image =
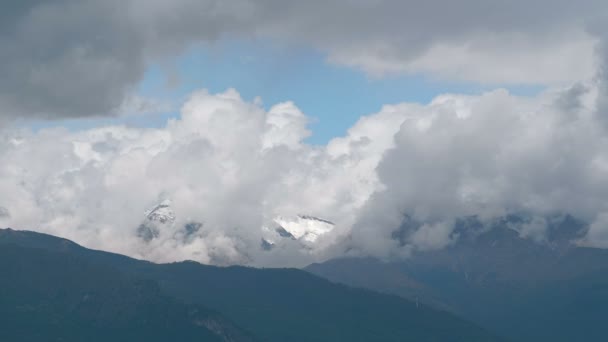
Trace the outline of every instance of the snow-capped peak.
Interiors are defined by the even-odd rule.
[[[335,226],[332,222],[312,216],[304,215],[298,215],[294,218],[277,217],[274,221],[279,225],[279,228],[290,234],[295,239],[313,243],[321,236],[332,231]]]
[[[158,222],[162,224],[172,224],[175,220],[175,215],[171,207],[172,202],[168,199],[166,199],[152,209],[145,212],[146,216],[146,219],[151,221]]]
[[[314,216],[306,215],[298,215],[291,217],[278,216],[274,220],[274,226],[266,227],[262,227],[262,248],[269,250],[283,239],[290,239],[299,241],[305,246],[309,248],[323,235],[332,231],[335,227],[334,223]],[[144,212],[145,218],[137,229],[137,235],[143,240],[148,242],[161,236],[163,232],[173,231],[174,225],[176,221],[176,215],[171,207],[172,203],[168,198],[150,209]],[[182,230],[184,235],[191,235],[199,229],[202,224],[192,225],[186,224]]]
[[[145,241],[148,242],[160,236],[160,231],[164,228],[172,226],[174,224],[176,217],[171,207],[171,200],[166,199],[151,209],[144,212],[145,216],[145,220],[140,225],[137,229],[137,235]]]

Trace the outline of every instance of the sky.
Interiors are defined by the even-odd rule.
[[[33,0],[5,4],[0,16],[0,44],[12,47],[0,53],[0,165],[0,225],[57,234],[94,248],[109,250],[155,261],[196,260],[204,263],[297,266],[351,253],[399,259],[420,250],[437,249],[458,241],[452,230],[456,219],[472,215],[490,221],[511,213],[526,213],[530,223],[516,229],[540,241],[548,226],[539,223],[554,215],[572,214],[590,225],[586,236],[574,243],[600,248],[608,247],[608,162],[606,76],[606,4],[602,1],[442,1],[340,0],[300,2],[267,0],[201,1]],[[280,239],[274,232],[278,217],[297,219],[297,215],[310,215],[334,222],[336,227],[312,242]],[[145,242],[137,232],[149,210],[167,199],[176,218],[173,224],[158,226],[155,238]],[[406,215],[424,223],[407,234],[406,242],[393,240],[393,234]],[[192,233],[185,228],[193,221],[203,227]],[[260,241],[273,241],[272,250],[262,249]]]
[[[136,94],[162,103],[147,115],[140,116],[124,115],[118,117],[98,119],[40,120],[23,124],[36,129],[61,126],[74,130],[94,127],[104,124],[123,124],[140,127],[163,127],[168,119],[179,117],[179,105],[194,91],[203,88],[213,92],[222,92],[231,88],[237,89],[244,99],[252,101],[258,96],[267,109],[273,104],[288,100],[292,101],[311,118],[310,127],[313,134],[306,140],[313,144],[322,145],[337,137],[345,135],[347,131],[361,116],[380,110],[382,105],[403,102],[429,103],[435,96],[445,93],[478,94],[501,86],[513,93],[525,96],[535,95],[544,89],[543,84],[506,84],[494,85],[463,81],[437,80],[428,75],[418,74],[375,76],[350,68],[329,63],[323,53],[302,47],[282,47],[265,40],[255,41],[240,40],[219,42],[211,46],[197,46],[185,51],[169,64],[150,64],[138,84]]]

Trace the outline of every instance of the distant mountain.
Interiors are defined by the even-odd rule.
[[[147,242],[159,237],[160,231],[164,228],[172,226],[174,223],[176,218],[171,206],[171,200],[165,200],[153,208],[145,212],[145,219],[139,226],[136,232],[138,237]]]
[[[21,341],[37,340],[32,334],[24,335],[26,329],[53,333],[57,341],[96,340],[88,338],[102,331],[108,336],[129,332],[134,336],[153,336],[157,340],[137,337],[129,340],[155,341],[168,340],[188,341],[190,337],[205,341],[225,340],[242,341],[253,339],[246,331],[260,341],[493,341],[499,340],[480,328],[451,314],[396,297],[334,284],[303,271],[292,269],[257,269],[242,267],[215,267],[189,262],[159,265],[115,254],[86,249],[70,241],[38,233],[0,229],[0,274],[12,276],[0,278],[0,294],[3,317],[11,319],[10,339],[3,328],[0,332],[0,340]],[[79,324],[76,331],[72,324]],[[67,330],[71,335],[63,335]]]
[[[411,258],[398,262],[384,262],[371,258],[338,259],[308,266],[306,270],[335,282],[391,293],[455,313],[513,341],[605,341],[608,331],[603,321],[608,315],[608,250],[578,247],[573,243],[584,234],[586,226],[568,215],[549,219],[545,236],[538,241],[522,237],[522,232],[515,228],[526,222],[526,217],[509,216],[495,222],[489,228],[471,217],[458,223],[454,234],[458,234],[457,242],[441,250],[415,253]]]
[[[266,226],[262,227],[263,238],[262,239],[262,248],[266,250],[272,249],[275,245],[280,243],[284,239],[298,240],[302,246],[308,248],[313,247],[320,237],[330,232],[335,228],[335,224],[331,221],[308,215],[298,215],[294,217],[285,217],[279,216],[273,220],[273,226]]]
[[[310,249],[315,247],[320,237],[329,233],[335,228],[335,224],[331,221],[314,216],[301,214],[290,216],[277,216],[266,225],[260,227],[262,236],[260,246],[262,250],[269,251],[277,246],[290,240],[298,241],[302,249]],[[177,217],[173,209],[171,200],[166,199],[145,211],[141,222],[135,230],[134,234],[146,243],[170,234],[172,238],[180,238],[187,243],[191,238],[201,233],[204,223],[193,221],[186,223],[177,223]]]

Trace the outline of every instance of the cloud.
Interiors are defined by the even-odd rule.
[[[386,152],[378,167],[378,177],[384,187],[370,198],[353,229],[354,244],[371,254],[386,256],[396,252],[397,244],[392,233],[402,224],[405,213],[417,222],[427,223],[434,227],[452,227],[455,219],[474,215],[486,220],[503,216],[510,213],[524,213],[539,217],[521,229],[520,234],[539,240],[543,237],[542,217],[563,213],[572,214],[589,222],[597,222],[599,214],[605,211],[608,190],[606,186],[608,149],[604,126],[599,124],[596,115],[596,96],[568,88],[558,91],[550,91],[533,98],[516,97],[501,89],[478,96],[444,95],[438,97],[426,106],[410,105],[403,108],[403,115],[407,117],[395,136],[395,147]],[[421,249],[449,244],[452,237],[449,230],[433,229],[425,231],[414,233],[405,243],[408,248]],[[577,106],[570,105],[575,93]],[[571,99],[564,102],[564,96]]]
[[[510,33],[492,34],[472,37],[464,41],[454,42],[439,42],[422,51],[420,55],[410,57],[401,55],[399,50],[387,54],[379,52],[351,54],[347,51],[337,53],[331,56],[332,61],[360,68],[373,75],[402,74],[424,74],[443,81],[460,81],[487,84],[536,84],[540,85],[553,84],[567,84],[575,80],[592,78],[595,67],[594,47],[597,42],[585,32],[565,32],[569,39],[549,37],[531,37]]]
[[[453,229],[453,222],[440,222],[433,224],[424,224],[415,231],[411,236],[411,242],[420,250],[431,250],[444,248],[447,245],[453,241],[453,236],[451,236]]]
[[[591,78],[595,69],[594,48],[603,30],[594,29],[593,23],[602,21],[598,13],[606,13],[605,1],[588,0],[583,2],[535,0],[510,2],[469,0],[456,2],[435,1],[327,1],[322,3],[272,0],[204,1],[183,0],[171,1],[65,0],[43,1],[29,0],[3,6],[0,16],[0,45],[9,47],[0,56],[0,115],[3,119],[19,117],[77,117],[95,115],[115,115],[132,102],[136,87],[150,62],[169,64],[190,46],[214,42],[220,39],[250,39],[269,40],[292,46],[307,46],[325,52],[331,62],[356,67],[374,75],[401,73],[423,73],[440,79],[459,80],[496,84],[562,84]]]
[[[356,209],[363,204],[374,187],[366,183],[373,178],[373,165],[351,174],[351,167],[371,154],[357,151],[368,148],[352,144],[350,152],[332,156],[323,148],[306,145],[303,141],[310,133],[307,128],[308,118],[291,102],[279,103],[265,111],[258,102],[245,102],[234,89],[216,95],[203,91],[195,92],[183,106],[180,118],[170,120],[164,128],[146,129],[109,126],[75,132],[59,129],[4,131],[0,147],[4,162],[0,168],[0,200],[12,214],[2,223],[16,228],[37,230],[70,238],[91,247],[105,249],[158,261],[189,259],[218,264],[245,263],[299,263],[316,258],[315,251],[293,242],[273,250],[273,256],[285,254],[284,258],[269,258],[261,248],[262,228],[279,215],[311,214],[348,223]],[[166,199],[171,199],[177,222],[160,228],[155,239],[147,241],[138,237],[137,230],[144,220],[144,212]],[[332,236],[319,243],[320,250],[332,244]],[[182,228],[192,223],[200,228],[189,233]]]
[[[380,1],[326,1],[322,6],[310,2],[266,7],[267,12],[280,12],[276,20],[267,20],[263,33],[287,40],[305,41],[329,53],[330,60],[342,64],[358,67],[373,74],[382,74],[398,72],[421,72],[444,78],[490,83],[538,83],[569,82],[591,76],[593,71],[593,50],[594,37],[586,31],[587,22],[595,18],[606,7],[602,2],[591,0],[580,6],[564,1],[546,1],[542,0],[509,2],[469,0],[456,2],[436,1]],[[314,25],[310,25],[310,18],[314,18]]]
[[[608,248],[608,212],[600,212],[590,226],[588,233],[586,237],[580,241],[580,244],[592,247],[604,248]]]
[[[500,89],[473,96],[443,94],[427,104],[404,103],[384,106],[379,112],[361,118],[346,134],[321,147],[306,144],[308,118],[291,102],[278,103],[267,111],[257,101],[245,102],[234,89],[219,94],[197,91],[184,103],[179,117],[156,129],[110,126],[73,132],[59,128],[39,130],[0,130],[0,185],[1,223],[15,228],[36,230],[68,237],[85,245],[158,261],[192,259],[208,263],[296,266],[348,253],[400,258],[418,250],[439,249],[457,241],[452,232],[455,220],[472,215],[488,221],[512,213],[527,213],[533,220],[517,228],[521,235],[541,242],[547,228],[544,217],[565,212],[590,223],[589,234],[579,243],[606,248],[608,200],[608,158],[605,36],[601,17],[606,2],[590,1],[585,6],[565,1],[497,4],[475,1],[442,4],[382,1],[327,1],[323,11],[307,2],[243,1],[83,1],[59,0],[51,3],[30,1],[8,7],[0,15],[0,44],[15,47],[0,55],[0,121],[20,116],[56,117],[112,114],[142,104],[132,93],[150,60],[169,60],[193,43],[214,41],[226,36],[260,38],[313,46],[326,52],[331,61],[364,69],[371,73],[422,72],[443,78],[472,80],[478,82],[561,83],[534,97],[520,97]],[[336,228],[308,247],[288,239],[268,252],[260,246],[263,230],[276,216],[312,215],[336,222]],[[177,221],[159,230],[157,238],[147,242],[136,236],[145,211],[171,198]],[[414,222],[402,236],[394,236],[406,216]],[[591,61],[595,47],[598,66]],[[185,227],[195,224],[199,228],[189,232]]]
[[[8,218],[10,217],[10,213],[7,208],[2,207],[0,207],[0,219]]]
[[[245,102],[234,89],[214,95],[203,90],[193,93],[183,106],[179,117],[158,130],[112,126],[73,132],[56,128],[39,130],[3,131],[0,150],[4,162],[0,167],[0,202],[10,215],[2,218],[2,223],[15,228],[37,230],[70,238],[85,245],[158,261],[192,259],[207,263],[298,266],[347,253],[385,257],[406,256],[415,251],[442,248],[458,240],[452,233],[456,220],[472,215],[489,221],[511,213],[525,213],[533,220],[517,228],[521,235],[541,242],[546,231],[545,216],[567,213],[592,224],[584,244],[604,247],[604,218],[608,201],[608,139],[597,115],[597,84],[590,83],[549,90],[535,97],[519,97],[501,89],[474,96],[447,94],[437,97],[427,105],[408,103],[385,106],[377,113],[362,117],[345,135],[319,147],[306,144],[308,118],[291,101],[277,104],[266,111],[257,101]],[[272,226],[273,218],[300,214],[313,215],[335,222],[336,228],[307,246],[286,238],[269,251],[261,247],[265,226]],[[137,229],[144,220],[145,211],[170,198],[177,222],[160,228],[156,239],[145,241],[137,236]],[[404,223],[404,214],[414,222],[398,239],[394,234]]]
[[[122,104],[128,91],[142,76],[144,70],[141,51],[143,43],[129,23],[128,11],[120,11],[115,2],[58,0],[53,2],[37,1],[27,1],[14,5],[3,6],[3,17],[8,18],[0,32],[0,44],[12,47],[0,56],[3,78],[0,84],[0,106],[3,116],[39,116],[43,117],[68,116],[105,115]]]
[[[196,43],[212,41],[245,25],[247,20],[239,18],[242,8],[237,4],[245,2],[197,1],[179,0],[168,3],[163,1],[72,0],[39,1],[31,0],[3,6],[0,21],[0,44],[9,47],[0,56],[0,69],[3,76],[0,82],[0,110],[3,117],[78,117],[96,115],[114,115],[131,102],[134,91],[149,63],[177,57],[186,47]]]

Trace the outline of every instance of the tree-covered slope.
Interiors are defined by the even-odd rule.
[[[302,271],[293,269],[258,269],[242,267],[220,267],[206,266],[191,262],[159,265],[104,252],[89,250],[65,240],[37,233],[8,230],[0,230],[0,249],[6,249],[9,244],[41,248],[66,258],[77,258],[118,270],[128,278],[148,279],[159,285],[158,294],[163,293],[191,306],[202,305],[218,312],[262,341],[468,341],[498,341],[493,336],[477,326],[448,313],[417,304],[401,298],[335,284]],[[111,306],[121,307],[122,303],[118,301]],[[90,273],[83,270],[82,277]],[[189,316],[182,316],[185,321]]]
[[[125,275],[108,266],[98,265],[76,255],[8,244],[0,246],[0,299],[0,341],[24,341],[167,341],[171,340],[188,341],[252,341],[250,337],[220,315],[201,306],[186,305],[162,293],[154,281],[138,279]]]

